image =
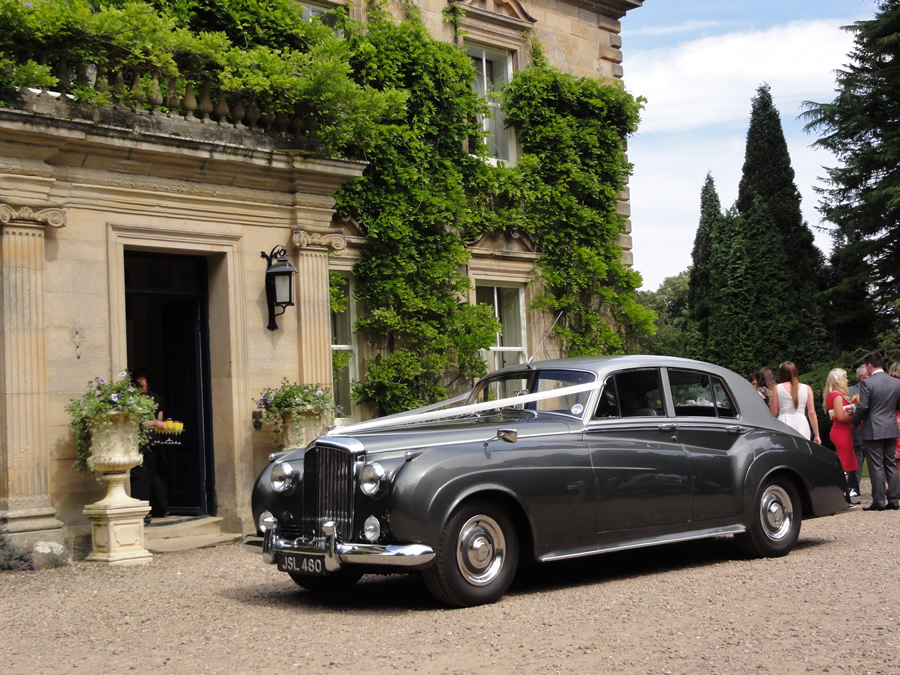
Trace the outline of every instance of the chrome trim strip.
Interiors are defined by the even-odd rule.
[[[715,536],[741,533],[746,531],[746,527],[742,525],[733,525],[694,531],[689,533],[646,538],[620,545],[600,546],[594,550],[581,552],[574,554],[547,555],[539,558],[541,562],[576,558],[605,553],[654,546],[660,544],[682,542],[713,537]]]

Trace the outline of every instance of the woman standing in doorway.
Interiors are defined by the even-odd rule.
[[[778,411],[777,419],[797,430],[806,438],[821,443],[818,427],[818,423],[813,400],[814,396],[810,386],[800,383],[798,370],[793,362],[788,361],[781,364],[779,368],[779,383],[776,389],[777,393]]]

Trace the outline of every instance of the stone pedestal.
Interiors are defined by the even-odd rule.
[[[124,415],[116,414],[112,428],[100,433],[93,443],[88,465],[93,470],[101,474],[100,478],[107,483],[107,493],[103,499],[85,507],[83,513],[91,521],[92,535],[92,552],[85,560],[118,565],[132,565],[148,563],[153,555],[144,548],[144,517],[150,513],[150,502],[132,498],[126,493],[125,486],[131,468],[140,464],[142,460],[137,443],[137,429]]]
[[[137,565],[151,562],[152,554],[144,548],[144,525],[143,520],[150,510],[149,502],[133,499],[126,496],[128,502],[106,503],[105,499],[85,507],[83,513],[91,521],[93,550],[86,560],[106,563],[114,565]],[[122,487],[129,474],[125,473],[114,477],[117,481],[120,477]],[[112,477],[109,473],[102,478]],[[124,496],[124,486],[121,492]]]

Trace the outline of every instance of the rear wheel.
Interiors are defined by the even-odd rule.
[[[343,568],[337,572],[326,576],[313,576],[290,572],[289,575],[296,584],[310,592],[318,594],[339,594],[345,592],[353,586],[363,575],[362,571]]]
[[[801,505],[797,491],[793,484],[785,478],[775,477],[765,481],[759,488],[752,524],[748,531],[735,536],[738,543],[745,554],[755,557],[780,557],[790,552],[798,540],[802,521]]]
[[[466,607],[495,602],[507,591],[515,575],[519,554],[518,538],[513,522],[503,509],[487,501],[476,501],[464,505],[457,509],[444,526],[433,566],[426,569],[423,576],[429,591],[439,600],[451,605]]]

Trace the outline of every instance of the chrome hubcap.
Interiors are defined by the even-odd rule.
[[[476,586],[483,586],[492,582],[498,575],[502,568],[505,556],[505,538],[499,525],[491,518],[484,515],[476,515],[469,519],[460,530],[457,548],[457,562],[464,579],[469,583]]]
[[[788,494],[780,485],[770,485],[762,496],[760,504],[760,519],[765,535],[773,541],[780,541],[789,533],[793,520],[793,506]]]

